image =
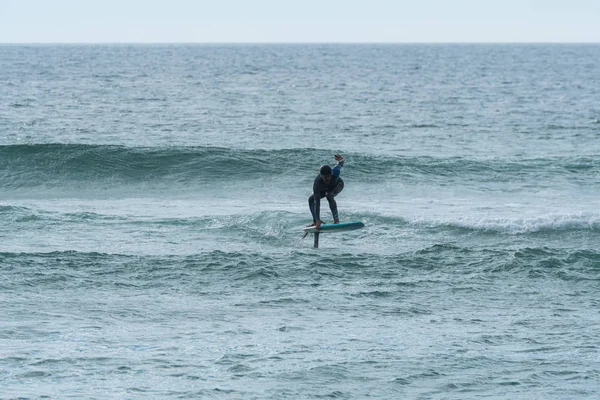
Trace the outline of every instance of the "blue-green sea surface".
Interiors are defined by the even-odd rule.
[[[600,380],[600,45],[419,45],[0,45],[0,398],[180,399],[185,398],[244,399],[596,399]],[[320,165],[333,162],[335,152],[346,157],[342,173],[346,188],[336,197],[341,221],[364,221],[365,229],[341,234],[322,234],[318,250],[310,236],[303,240],[301,228],[312,221],[307,202]],[[326,201],[322,202],[323,219],[332,221]]]

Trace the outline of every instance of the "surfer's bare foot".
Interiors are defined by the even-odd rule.
[[[310,224],[305,227],[311,227],[316,225],[316,223],[314,222]],[[320,224],[324,224],[324,222],[320,220],[320,222],[319,220]]]

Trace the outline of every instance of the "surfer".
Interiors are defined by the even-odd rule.
[[[334,225],[339,223],[337,204],[334,198],[344,189],[344,183],[340,176],[341,169],[344,163],[343,157],[338,153],[333,156],[338,163],[332,168],[328,165],[321,166],[319,175],[315,179],[313,185],[313,194],[308,198],[309,208],[313,218],[313,222],[310,226],[315,226],[318,230],[323,222],[320,219],[320,200],[325,197],[327,200],[334,219]]]

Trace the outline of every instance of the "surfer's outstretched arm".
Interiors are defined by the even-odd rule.
[[[344,158],[340,155],[335,153],[334,157],[337,162],[337,163],[332,169],[332,174],[334,179],[340,176],[342,166],[344,165]]]

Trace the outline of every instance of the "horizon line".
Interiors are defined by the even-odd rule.
[[[426,44],[430,45],[445,44],[503,44],[501,45],[511,44],[600,44],[600,41],[495,41],[400,41],[396,42],[388,41],[367,41],[363,42],[359,41],[344,41],[304,42],[300,41],[278,42],[274,41],[238,42],[234,41],[220,42],[164,41],[166,42],[148,42],[124,41],[110,42],[112,41],[68,42],[4,42],[0,41],[0,45],[413,45]]]

